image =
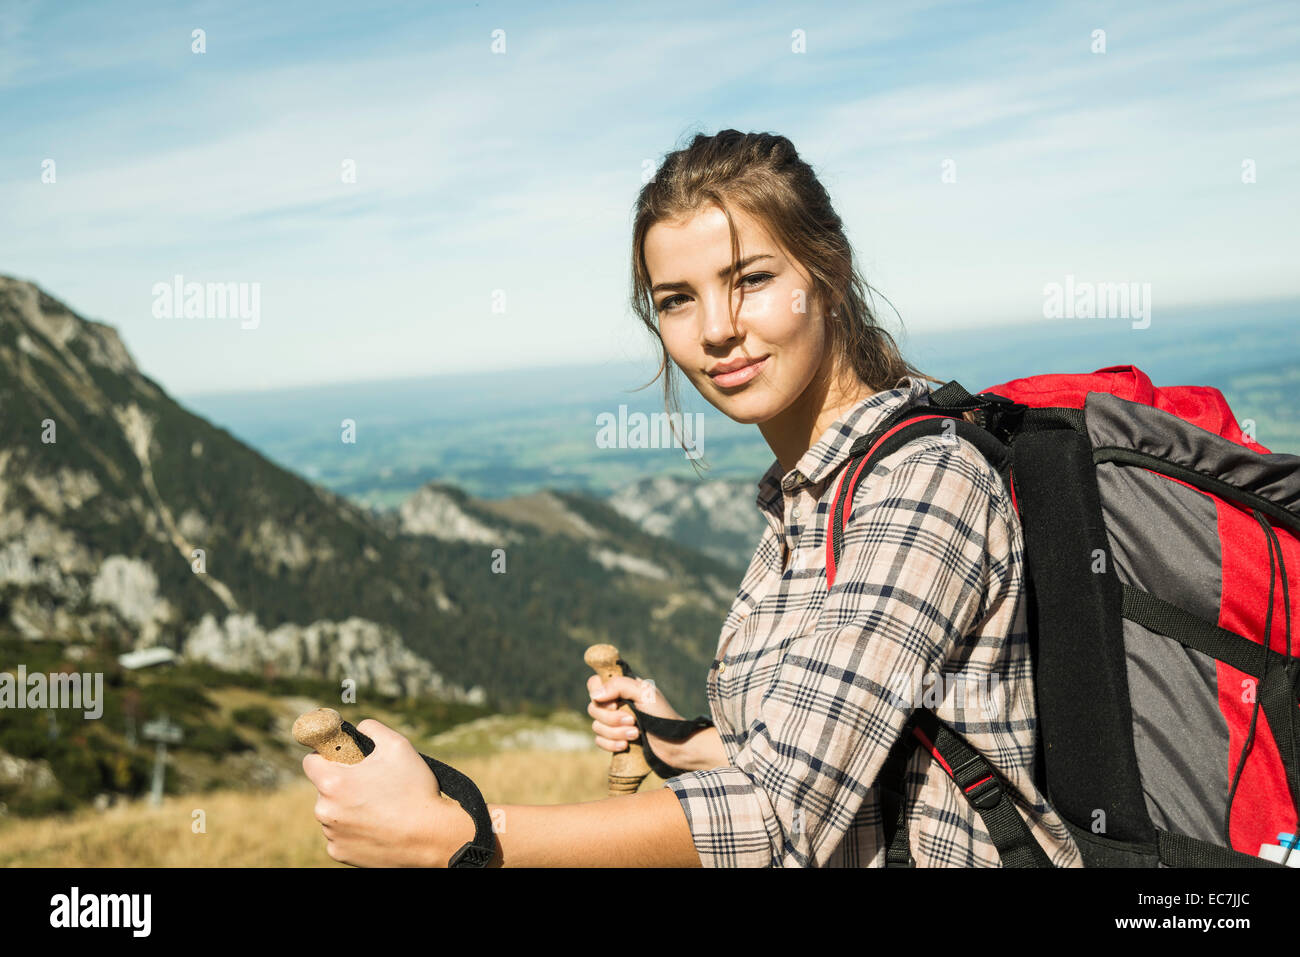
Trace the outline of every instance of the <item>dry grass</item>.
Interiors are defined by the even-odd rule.
[[[169,797],[156,809],[143,800],[101,811],[87,810],[66,817],[0,820],[0,866],[99,867],[153,867],[338,866],[325,855],[323,839],[313,813],[316,789],[305,779],[274,792],[224,791]],[[603,798],[610,755],[594,748],[589,752],[515,751],[458,760],[455,765],[471,777],[491,803],[524,804],[570,803]],[[196,808],[206,815],[206,833],[194,833],[191,826]],[[661,785],[653,775],[643,784],[643,791]]]

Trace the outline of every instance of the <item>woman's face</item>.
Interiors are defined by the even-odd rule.
[[[655,223],[647,232],[643,248],[661,337],[672,360],[711,404],[739,423],[764,423],[791,407],[820,373],[826,376],[830,359],[823,321],[817,304],[809,301],[810,279],[752,219],[740,210],[733,210],[739,248],[739,269],[733,272],[727,219],[720,208],[712,205],[687,220]],[[734,332],[728,309],[728,290],[736,311]]]

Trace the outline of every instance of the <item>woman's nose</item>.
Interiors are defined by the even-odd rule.
[[[704,343],[708,345],[722,345],[738,337],[738,328],[733,319],[726,296],[711,296],[701,303],[702,327],[701,332]],[[739,304],[733,301],[731,308]]]

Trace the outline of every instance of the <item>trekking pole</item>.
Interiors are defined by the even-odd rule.
[[[641,740],[629,741],[626,751],[612,753],[608,779],[610,797],[636,793],[640,785],[651,770],[645,758]],[[584,656],[585,661],[601,679],[602,683],[624,674],[617,648],[609,643],[589,646]],[[624,702],[619,706],[619,710],[630,715],[635,715],[626,699],[620,699]]]
[[[493,861],[496,850],[495,828],[487,805],[481,793],[472,780],[456,769],[425,754],[419,754],[437,781],[441,797],[459,803],[475,823],[475,837],[461,847],[449,860],[448,867],[486,867]],[[291,732],[296,741],[330,761],[352,765],[358,764],[375,749],[374,741],[343,719],[340,713],[328,707],[301,714],[295,721]]]
[[[350,765],[356,764],[363,760],[364,755],[356,739],[344,731],[344,722],[339,712],[327,707],[301,714],[292,727],[292,735],[298,743],[315,751],[327,760]]]

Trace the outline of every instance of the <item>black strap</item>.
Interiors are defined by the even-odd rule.
[[[980,815],[1004,867],[1053,867],[1051,861],[1034,838],[1027,824],[1015,807],[999,774],[985,758],[927,709],[918,709],[914,716],[916,727],[926,735],[947,766],[945,770]]]
[[[930,405],[948,407],[973,406],[977,401],[976,397],[971,395],[959,382],[953,380],[930,392]]]
[[[1300,669],[1295,656],[1289,657],[1212,623],[1203,618],[1134,586],[1123,584],[1123,616],[1149,631],[1166,636],[1193,650],[1200,652],[1256,679],[1258,701],[1266,717],[1285,771],[1293,804],[1296,805],[1296,781],[1300,774],[1300,745],[1292,727],[1291,718],[1300,696]],[[1262,655],[1267,663],[1262,669],[1259,662]]]
[[[1144,468],[1178,479],[1209,493],[1257,509],[1300,536],[1300,512],[1285,507],[1252,490],[1236,486],[1215,475],[1210,475],[1158,456],[1119,446],[1102,446],[1093,450],[1094,463],[1112,462]]]
[[[1205,654],[1260,681],[1266,678],[1260,667],[1261,644],[1214,624],[1199,616],[1135,586],[1122,584],[1123,599],[1122,616],[1146,629],[1170,638],[1191,649]],[[1270,677],[1275,670],[1284,671],[1288,662],[1296,663],[1296,655],[1289,658],[1270,649],[1267,651]]]
[[[1169,867],[1184,868],[1188,867],[1269,868],[1285,868],[1283,864],[1189,837],[1157,829],[1157,843],[1160,862]]]
[[[1050,430],[1064,427],[1086,436],[1088,435],[1084,410],[1066,407],[1041,407],[1027,409],[1023,418],[1024,431],[1031,432]]]
[[[913,750],[923,745],[916,733],[918,728],[942,759],[939,763],[979,815],[998,853],[1003,868],[1054,867],[1050,859],[1035,839],[1027,824],[1014,805],[1000,776],[988,761],[926,708],[916,710],[886,761],[877,781],[886,847],[886,867],[914,866],[907,839],[905,769]]]
[[[1065,407],[1031,408],[994,393],[983,393],[972,395],[954,380],[931,393],[930,404],[946,411],[977,411],[981,414],[977,423],[1005,440],[1010,433],[1018,430],[1031,431],[1064,427],[1086,434],[1084,410]]]
[[[912,734],[910,723],[889,754],[878,776],[876,787],[879,797],[886,854],[885,868],[910,867],[916,865],[910,850],[906,813],[906,798],[907,792],[905,776],[907,764],[918,743]]]
[[[1019,431],[1026,419],[1035,411],[1025,405],[995,393],[983,393],[972,395],[954,379],[929,394],[929,403],[935,411],[959,413],[974,412],[974,424],[985,430],[1003,442],[1007,442],[1012,434]]]
[[[495,842],[490,815],[482,794],[470,778],[454,768],[429,756],[420,754],[437,779],[441,791],[458,802],[475,822],[475,837],[456,851],[449,860],[448,867],[487,867],[495,853]],[[347,720],[341,723],[342,730],[352,738],[365,757],[371,754],[375,747],[373,740],[359,731]]]
[[[1053,867],[1008,796],[993,766],[926,708],[915,712],[878,775],[877,784],[886,849],[886,867],[913,866],[906,823],[906,765],[918,742],[914,734],[918,727],[947,763],[946,769],[981,818],[1004,867]],[[955,416],[952,420],[958,434],[975,445],[1009,486],[1009,459],[1003,439],[1014,429],[1027,408],[995,394],[973,396],[954,380],[930,393],[924,406],[906,406],[891,414],[879,427],[855,441],[845,467],[848,480],[834,501],[830,518],[832,549],[837,565],[842,556],[845,507],[854,497],[853,479],[860,479],[873,457],[878,459],[919,436],[947,429],[945,420],[933,418],[936,414],[976,411],[980,420],[977,424]],[[897,427],[892,436],[880,443],[882,437]]]
[[[634,715],[640,734],[639,738],[646,761],[652,771],[661,778],[666,779],[686,773],[685,770],[672,767],[655,755],[648,740],[648,735],[652,734],[662,739],[675,742],[685,740],[704,728],[715,726],[709,716],[698,716],[692,719],[671,719],[642,713],[629,699],[628,704]],[[617,661],[626,677],[639,678],[624,659],[620,657]]]

